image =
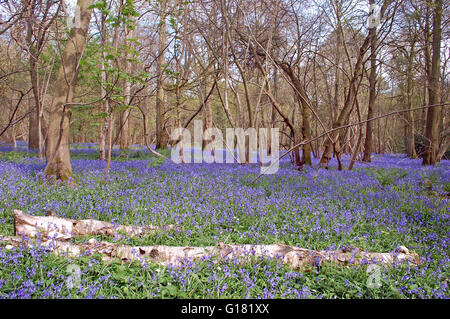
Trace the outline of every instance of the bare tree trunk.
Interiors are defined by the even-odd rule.
[[[315,96],[314,104],[314,108],[317,110],[319,106],[318,88],[317,85],[317,54],[314,54],[313,63],[313,70],[314,98]],[[316,143],[311,143],[311,146],[312,156],[317,159],[317,155],[319,151],[317,145],[317,140]],[[317,122],[319,121],[315,121],[315,124],[314,135],[317,136]],[[317,39],[316,42],[316,48],[318,47],[318,43],[319,39]]]
[[[311,138],[311,111],[308,106],[304,103],[302,101],[301,105],[302,109],[302,121],[303,119],[302,128],[302,132],[303,140],[310,140]],[[311,144],[308,144],[303,146],[303,153],[302,160],[303,164],[308,165],[312,165],[311,154]]]
[[[280,115],[283,119],[285,124],[290,128],[292,139],[290,140],[290,144],[295,146],[298,142],[298,136],[295,130],[295,128],[294,124],[282,110],[281,107],[270,92],[271,91],[267,90],[265,92],[266,95],[269,99],[272,105],[275,109]],[[298,168],[302,168],[302,164],[299,151],[299,148],[297,148],[292,152],[294,152],[295,164]],[[295,107],[294,110],[295,112]]]
[[[339,101],[340,81],[340,77],[341,69],[340,71],[341,57],[342,34],[341,15],[341,3],[337,0],[335,4],[336,6],[337,29],[336,32],[336,41],[335,64],[335,82],[333,102],[333,106],[330,110],[330,121],[332,126],[335,120],[337,113],[339,109]],[[331,106],[331,102],[330,105]]]
[[[349,87],[344,104],[344,106],[333,126],[333,128],[339,127],[348,121],[350,115],[354,105],[360,80],[363,75],[364,55],[371,44],[372,35],[369,34],[362,45],[361,45],[357,59],[349,85]],[[325,143],[325,148],[320,161],[320,165],[327,168],[334,149],[339,153],[339,141],[340,131],[334,131],[329,136]],[[393,0],[385,0],[380,10],[380,20],[383,16],[385,11],[392,1]]]
[[[424,40],[423,46],[424,50],[423,55],[424,53],[424,59],[425,69],[424,67],[426,78],[425,76],[424,96],[423,105],[428,104],[429,100],[430,85],[432,64],[431,59],[431,43],[430,20],[431,15],[430,12],[431,6],[425,3],[425,22],[423,38]],[[425,137],[425,133],[427,124],[427,110],[424,108],[422,111],[422,121],[421,125],[422,133]],[[423,153],[419,155],[423,158],[424,154]]]
[[[103,63],[101,69],[101,96],[104,97],[106,96],[106,90],[105,86],[107,81],[107,76],[106,69],[104,64],[106,61],[106,54],[105,49],[107,41],[106,40],[106,15],[102,12],[101,19],[101,33],[102,51],[102,55]],[[109,122],[105,116],[102,116],[100,122],[101,120],[100,127],[100,137],[99,146],[100,160],[106,160],[106,136],[109,129]],[[103,113],[109,117],[110,110],[109,107],[109,103],[108,98],[105,98],[103,102]]]
[[[296,91],[295,95],[302,112],[302,121],[303,119],[302,128],[302,135],[304,140],[308,140],[311,139],[311,127],[310,122],[311,118],[310,101],[307,95],[305,90],[301,84],[299,80],[295,75],[291,67],[286,63],[281,63],[280,66],[289,78],[294,86]],[[311,165],[311,144],[303,145],[303,155],[302,164]],[[294,140],[294,144],[298,143]]]
[[[108,150],[106,156],[106,165],[104,175],[105,180],[109,175],[110,167],[111,163],[111,159],[113,144],[114,116],[112,106],[110,103],[109,97],[107,97],[105,103],[105,107],[108,107],[107,120],[107,137],[106,137],[108,145]],[[114,53],[116,56],[114,60],[115,67],[117,67],[117,59],[119,43],[119,25],[116,25],[114,34],[112,46],[114,50]],[[120,3],[119,10],[119,17],[122,9],[122,3]]]
[[[11,141],[13,145],[14,150],[15,149],[17,148],[16,133],[16,125],[14,124],[10,126],[10,129]],[[11,117],[11,122],[14,123],[16,118],[16,113],[13,109],[13,113]],[[12,102],[11,104],[13,104]]]
[[[180,86],[179,82],[180,80],[178,76],[175,90],[176,100],[176,127],[180,129],[182,128],[180,116],[181,98]],[[186,163],[185,157],[184,154],[184,147],[183,134],[180,134],[179,139],[179,148],[181,161],[182,163]],[[178,63],[176,64],[179,64],[179,60]],[[188,151],[191,152],[191,150]]]
[[[160,19],[158,27],[159,45],[158,51],[157,66],[157,83],[156,106],[156,149],[162,149],[160,148],[167,149],[168,140],[167,135],[164,130],[164,126],[165,116],[164,117],[165,108],[164,97],[165,99],[164,84],[164,70],[165,58],[164,54],[166,46],[166,25],[165,21],[166,17],[167,0],[161,0],[160,3],[161,9],[159,16]]]
[[[41,150],[43,145],[43,138],[41,128],[41,111],[42,105],[40,96],[39,83],[37,68],[36,57],[32,55],[30,47],[30,56],[29,60],[30,66],[30,76],[33,93],[34,101],[35,106],[33,111],[29,114],[29,141],[28,145],[30,149],[36,149]]]
[[[214,66],[212,63],[209,63],[209,68],[206,69],[205,77],[200,89],[202,92],[201,96],[202,96],[201,100],[204,100],[203,110],[203,116],[204,120],[203,127],[204,132],[207,130],[212,128],[212,108],[211,103],[209,98],[205,100],[202,98],[208,94],[208,86],[211,81],[211,75],[209,74]],[[206,138],[206,136],[204,133],[202,140],[202,150],[205,150],[208,145],[212,142],[212,138]],[[213,148],[212,150],[213,154],[214,152]]]
[[[42,154],[44,149],[44,145],[41,127],[42,125],[42,102],[40,94],[39,79],[38,67],[39,51],[38,53],[39,48],[42,44],[44,35],[41,35],[37,41],[33,41],[34,30],[36,21],[35,22],[34,6],[29,3],[27,7],[27,21],[26,25],[27,29],[26,41],[28,49],[30,70],[29,71],[35,107],[29,116],[29,138],[28,145],[30,149],[35,149],[39,150],[40,157]]]
[[[354,75],[350,83],[349,90],[347,94],[343,109],[341,111],[337,119],[334,123],[333,128],[339,127],[343,125],[347,122],[354,104],[357,92],[356,83],[358,79],[362,76],[362,59],[363,51],[365,51],[365,47],[362,47],[361,53],[358,59],[358,61],[355,67]],[[340,132],[335,131],[330,134],[331,140],[329,137],[325,143],[325,148],[320,161],[320,166],[328,167],[328,164],[331,159],[332,152],[336,149],[335,144],[339,143]],[[338,153],[339,151],[339,145],[338,147]]]
[[[112,112],[111,109],[108,115],[108,124],[107,136],[108,150],[106,156],[106,162],[105,175],[105,179],[109,174],[110,167],[111,161],[111,157],[113,145],[112,137],[113,129],[114,117]]]
[[[62,60],[55,85],[53,98],[50,109],[50,116],[46,146],[46,162],[45,174],[47,177],[54,176],[59,180],[68,181],[72,176],[72,167],[70,157],[70,128],[71,106],[68,104],[72,102],[79,66],[79,62],[82,56],[86,42],[92,10],[88,7],[92,6],[93,0],[78,0],[77,6],[80,8],[80,24],[75,26],[71,31],[62,56]]]
[[[441,25],[443,6],[443,0],[438,0],[433,3],[433,28],[432,51],[432,61],[430,82],[429,89],[429,106],[427,113],[427,117],[425,133],[425,150],[423,156],[423,165],[435,165],[438,161],[437,154],[439,150],[439,110],[435,105],[439,103],[440,63],[441,35],[442,32]]]
[[[406,78],[406,96],[407,108],[412,109],[413,79],[412,80],[413,75],[414,59],[415,54],[414,52],[415,44],[414,40],[411,45],[411,50],[408,57],[408,62]],[[407,122],[406,139],[406,151],[409,157],[413,158],[417,158],[417,154],[415,149],[414,128],[414,115],[413,111],[405,112]]]
[[[273,80],[273,95],[275,99],[275,101],[278,97],[278,69],[279,68],[275,67],[273,73],[274,71]],[[277,118],[277,113],[274,107],[272,106],[271,105],[270,112],[271,119],[270,124],[270,128],[276,127],[275,126],[275,125]],[[271,134],[268,134],[268,144],[267,148],[268,150],[268,154],[272,154],[272,149],[271,147],[272,143],[271,138]]]
[[[126,109],[121,113],[120,122],[121,131],[120,132],[120,149],[125,150],[129,148],[130,144],[129,119],[130,109],[128,106],[131,100],[131,83],[129,79],[124,79],[124,102]],[[131,68],[131,64],[129,60],[129,54],[128,50],[125,50],[124,58],[124,62],[125,72],[130,73],[132,72]],[[127,38],[128,36],[133,37],[133,31],[128,31],[125,26],[125,37]]]
[[[348,168],[350,170],[352,170],[358,154],[362,140],[363,134],[363,130],[361,125],[358,126],[359,132],[358,139],[354,150],[353,151],[352,157]],[[356,105],[358,120],[360,123],[361,121],[361,115],[358,99],[356,99],[355,103]]]
[[[129,148],[130,142],[129,121],[129,117],[130,109],[127,108],[127,109],[123,111],[120,115],[120,149],[122,150],[126,150]],[[126,102],[130,100],[129,99],[130,94],[129,85],[125,84],[125,88],[124,92],[125,98],[124,103],[128,103]]]
[[[375,104],[376,92],[376,51],[377,35],[377,31],[376,27],[369,28],[370,46],[371,52],[370,59],[371,69],[370,67],[369,84],[369,99],[368,108],[367,119],[373,118]],[[371,155],[373,147],[373,143],[372,122],[370,121],[366,123],[366,135],[365,139],[363,161],[367,162],[371,162]],[[376,2],[373,0],[368,1],[372,5]]]
[[[234,127],[236,126],[229,108],[229,99],[228,94],[229,80],[228,69],[229,65],[228,58],[228,38],[226,34],[229,30],[225,30],[224,33],[224,40],[225,44],[223,49],[224,71],[224,97],[223,106],[226,114],[231,126]],[[217,90],[219,90],[219,88],[217,85]]]

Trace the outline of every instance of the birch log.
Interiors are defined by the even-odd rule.
[[[406,247],[400,246],[396,252],[382,253],[376,253],[366,252],[358,248],[331,251],[323,250],[313,250],[280,244],[262,245],[245,245],[220,243],[216,246],[198,247],[182,246],[184,247],[158,245],[150,246],[132,246],[116,244],[104,241],[98,242],[94,239],[90,239],[86,244],[74,244],[66,241],[76,236],[105,234],[114,235],[122,232],[130,236],[137,236],[163,229],[173,230],[174,225],[138,227],[119,225],[92,219],[76,220],[58,217],[51,213],[47,216],[34,216],[28,215],[19,210],[14,210],[14,216],[15,236],[0,236],[0,242],[7,245],[7,248],[36,245],[39,241],[28,238],[40,237],[39,245],[49,248],[57,255],[63,256],[76,257],[83,253],[85,255],[102,254],[105,261],[117,260],[126,261],[155,262],[166,265],[170,264],[178,266],[182,266],[186,261],[195,261],[204,258],[215,257],[219,259],[237,259],[241,262],[248,262],[253,257],[261,257],[278,258],[295,269],[304,269],[311,266],[319,266],[324,262],[334,263],[342,265],[359,264],[365,262],[377,262],[385,265],[405,261],[415,264],[420,264],[420,257],[415,253],[410,253]]]
[[[215,257],[219,259],[236,259],[242,263],[251,261],[252,257],[260,257],[279,258],[294,269],[304,270],[312,266],[319,266],[325,263],[335,263],[343,266],[359,264],[364,260],[388,265],[394,262],[409,262],[415,265],[420,264],[419,256],[415,253],[411,253],[403,246],[398,252],[390,253],[375,253],[365,252],[360,249],[334,251],[312,250],[280,244],[264,245],[241,245],[220,243],[216,246],[198,247],[183,247],[158,245],[150,246],[132,246],[115,244],[107,242],[98,242],[92,239],[87,244],[75,244],[54,240],[49,240],[38,243],[43,247],[47,247],[59,256],[78,257],[81,253],[85,255],[102,254],[104,261],[118,260],[125,261],[154,262],[166,265],[182,266],[187,262],[197,261],[203,258]],[[19,247],[23,245],[31,246],[36,243],[24,237],[0,236],[0,242],[9,245],[8,248]]]
[[[43,238],[50,238],[60,240],[68,240],[75,236],[94,235],[100,235],[104,234],[112,236],[122,233],[133,237],[154,233],[159,230],[173,230],[181,227],[176,227],[172,225],[160,226],[149,225],[144,227],[120,225],[103,221],[92,219],[77,220],[59,217],[50,212],[47,216],[34,216],[26,214],[19,210],[14,210],[14,231],[15,235],[24,235],[30,238],[40,236]]]

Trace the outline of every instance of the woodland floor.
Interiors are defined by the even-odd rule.
[[[367,264],[345,266],[328,264],[305,271],[296,271],[276,260],[257,259],[252,263],[243,265],[232,259],[217,262],[209,258],[181,267],[163,266],[153,263],[104,263],[99,256],[84,256],[72,259],[54,256],[51,252],[39,247],[7,250],[0,243],[0,297],[5,298],[348,298],[449,298],[449,223],[450,161],[443,161],[435,167],[421,167],[421,160],[408,159],[403,155],[374,155],[371,164],[356,163],[353,170],[338,171],[334,161],[328,171],[310,166],[299,173],[286,158],[276,174],[263,176],[253,184],[249,182],[259,174],[259,165],[219,164],[176,164],[156,158],[145,150],[134,150],[117,158],[119,150],[114,150],[110,176],[103,181],[105,162],[99,161],[95,144],[73,145],[71,158],[77,187],[50,185],[42,182],[43,163],[22,144],[15,151],[9,146],[0,146],[0,235],[13,235],[13,209],[19,209],[29,214],[44,215],[46,210],[53,210],[56,215],[75,219],[92,218],[129,225],[170,224],[183,226],[180,230],[147,235],[139,238],[97,236],[96,239],[132,245],[210,246],[219,242],[239,244],[270,244],[279,243],[311,249],[337,249],[350,246],[373,252],[390,252],[402,245],[421,256],[422,265],[395,264],[381,270],[380,288],[368,288]],[[67,280],[72,264],[81,268],[80,284],[68,289]],[[86,237],[73,239],[76,243],[90,240]],[[344,164],[348,164],[348,157],[344,157]]]

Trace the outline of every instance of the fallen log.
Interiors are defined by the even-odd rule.
[[[119,234],[124,234],[135,237],[153,233],[159,230],[173,230],[176,228],[180,229],[182,227],[176,227],[172,225],[160,226],[149,225],[145,227],[120,225],[108,222],[91,219],[75,220],[56,216],[53,212],[49,211],[46,216],[34,216],[26,214],[19,210],[14,210],[14,235],[24,235],[28,237],[35,237],[40,236],[43,238],[49,238],[61,240],[68,240],[75,236],[94,235],[100,235],[105,234],[111,236]]]
[[[7,248],[18,247],[23,245],[32,246],[38,242],[28,238],[40,237],[39,245],[46,247],[51,250],[57,255],[76,257],[82,255],[102,254],[105,261],[116,259],[124,261],[156,262],[166,265],[170,264],[180,266],[187,261],[193,261],[211,257],[235,259],[245,262],[254,257],[260,257],[279,258],[285,263],[296,269],[303,269],[308,266],[319,266],[324,262],[330,262],[342,265],[358,264],[364,262],[377,262],[383,264],[406,261],[416,264],[420,264],[420,257],[415,253],[410,253],[407,248],[400,246],[399,251],[388,253],[377,253],[365,252],[358,248],[329,251],[323,250],[311,250],[282,244],[262,245],[245,245],[220,243],[216,246],[198,247],[184,247],[157,245],[151,246],[132,246],[116,244],[104,241],[98,242],[93,238],[84,244],[75,244],[63,241],[77,236],[106,234],[111,235],[124,233],[130,236],[139,236],[146,233],[151,233],[161,229],[172,230],[176,228],[172,225],[162,226],[148,226],[142,227],[118,225],[93,219],[77,220],[58,217],[51,212],[46,216],[34,216],[28,215],[18,210],[14,210],[14,218],[15,236],[0,236],[0,241],[7,244]]]
[[[334,263],[344,266],[365,263],[371,263],[375,262],[387,265],[397,262],[409,262],[416,265],[420,264],[420,257],[415,253],[410,253],[407,248],[401,246],[397,252],[387,253],[375,253],[365,252],[357,248],[336,251],[312,250],[280,244],[264,245],[241,245],[220,243],[216,246],[200,247],[183,247],[156,245],[152,246],[132,246],[116,244],[102,241],[98,242],[93,238],[85,244],[75,244],[54,240],[39,242],[41,246],[46,247],[53,251],[56,255],[72,257],[79,257],[82,253],[86,255],[101,254],[104,261],[118,260],[125,261],[156,262],[165,265],[183,266],[188,261],[197,261],[203,258],[214,257],[221,259],[232,259],[236,258],[241,262],[248,262],[253,257],[261,257],[278,258],[293,268],[303,270],[311,266],[320,266],[324,263]],[[0,236],[0,241],[7,245],[8,250],[15,247],[36,245],[36,241],[30,240],[25,237]]]

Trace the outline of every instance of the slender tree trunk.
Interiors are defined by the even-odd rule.
[[[306,141],[311,139],[311,124],[310,126],[311,118],[311,112],[309,108],[305,103],[301,103],[302,111],[302,121],[303,119],[302,128],[302,132],[303,140]],[[303,148],[303,155],[302,160],[303,164],[308,165],[312,165],[311,154],[311,144],[307,143],[309,144],[304,145]]]
[[[425,69],[424,67],[426,77],[424,91],[424,105],[429,103],[429,99],[430,86],[432,65],[431,58],[431,44],[430,19],[431,15],[430,10],[430,5],[427,3],[425,3],[425,14],[424,39],[424,55]],[[422,133],[424,137],[425,133],[427,124],[427,110],[423,108],[422,113]],[[423,158],[424,154],[423,153],[419,155]]]
[[[203,116],[204,120],[203,127],[204,133],[208,129],[212,128],[212,107],[210,99],[204,99],[207,95],[209,90],[208,85],[212,82],[210,73],[213,66],[213,64],[209,64],[211,68],[207,68],[205,77],[200,89],[202,89],[201,100],[204,100],[203,111]],[[208,145],[212,142],[212,138],[206,138],[205,133],[202,139],[202,150],[205,150]],[[214,150],[211,151],[214,152]]]
[[[414,40],[411,45],[411,50],[408,57],[408,62],[406,78],[406,98],[407,108],[412,109],[413,80],[412,76],[413,74],[414,60],[415,52],[414,54],[415,44]],[[414,115],[413,111],[405,112],[407,122],[406,139],[406,147],[407,145],[406,151],[409,157],[413,158],[417,158],[417,154],[415,149],[414,128]]]
[[[29,116],[29,141],[28,145],[30,149],[38,149],[40,154],[42,154],[44,145],[41,127],[41,112],[42,104],[40,94],[38,64],[39,55],[36,48],[38,44],[33,42],[34,24],[36,23],[32,5],[27,5],[27,30],[26,41],[29,52],[29,63],[30,67],[29,71],[35,107]]]
[[[274,71],[273,80],[273,95],[276,101],[278,98],[278,69],[279,68],[275,67],[273,73]],[[270,122],[270,128],[276,127],[275,126],[275,125],[277,118],[277,113],[274,107],[272,106],[271,105],[270,112],[271,119]],[[268,154],[272,155],[272,149],[271,147],[272,143],[271,138],[271,134],[268,134],[268,140],[267,138],[268,147],[267,145],[268,150]],[[283,134],[282,137],[284,136]]]
[[[318,92],[317,81],[317,54],[314,55],[313,64],[313,69],[314,97],[315,97],[314,102],[314,108],[318,110],[319,102]],[[317,140],[315,143],[311,143],[311,148],[313,158],[317,158],[317,152],[318,154],[317,145]],[[316,136],[317,136],[317,122],[319,121],[315,121],[315,127],[314,131]],[[319,39],[317,39],[316,42],[316,47],[318,47],[318,43]]]
[[[164,124],[165,118],[164,114],[165,110],[165,105],[164,101],[165,97],[164,86],[164,69],[165,59],[164,54],[166,46],[166,25],[165,21],[166,17],[167,0],[161,0],[160,3],[161,9],[159,17],[160,19],[158,28],[159,44],[157,63],[157,83],[156,106],[156,149],[167,149],[168,140],[167,135],[164,130]]]
[[[367,119],[373,118],[375,104],[376,92],[376,55],[377,35],[377,31],[375,27],[369,29],[370,45],[371,54],[370,57],[370,63],[371,65],[369,79],[369,99],[368,108]],[[372,127],[373,123],[370,121],[366,123],[366,134],[365,139],[363,161],[366,162],[371,162],[371,155],[373,147],[373,138]],[[370,0],[369,2],[372,6],[375,2],[374,0]]]
[[[439,150],[439,110],[435,105],[439,103],[440,61],[441,37],[442,29],[441,25],[443,6],[443,0],[438,0],[433,3],[433,27],[432,50],[432,59],[431,74],[429,90],[429,106],[427,113],[427,118],[425,134],[426,141],[425,142],[425,148],[422,165],[434,165],[438,162],[437,154]]]
[[[180,80],[178,75],[176,82],[175,94],[176,100],[176,126],[180,129],[182,128],[180,116],[181,99],[180,84]],[[179,146],[181,162],[183,163],[187,162],[185,161],[184,152],[184,147],[183,134],[180,134],[179,139],[180,146]],[[177,61],[178,70],[180,70],[180,63],[178,58]],[[191,152],[191,150],[188,151]]]
[[[352,157],[348,168],[350,170],[352,170],[353,167],[358,155],[362,140],[363,134],[363,130],[361,126],[358,127],[359,130],[358,139],[355,147],[353,151]],[[355,103],[356,105],[358,121],[361,122],[361,115],[358,99],[356,99]]]
[[[302,112],[302,121],[303,119],[302,128],[302,134],[303,140],[307,140],[311,139],[311,127],[310,122],[311,118],[310,101],[307,95],[305,90],[301,84],[299,80],[295,75],[291,67],[285,63],[281,63],[280,66],[286,74],[290,79],[296,90],[295,95]],[[303,155],[302,164],[311,165],[311,146],[309,143],[303,146]]]
[[[34,57],[30,52],[30,57],[29,61],[30,65],[30,76],[35,106],[33,110],[29,115],[30,119],[29,124],[29,148],[32,149],[42,150],[43,143],[43,139],[41,127],[42,122],[41,117],[41,111],[42,105],[40,95],[39,82],[37,70],[37,64]]]
[[[340,81],[340,77],[341,69],[340,71],[341,57],[342,34],[341,17],[341,5],[337,0],[336,3],[337,27],[336,34],[336,41],[335,64],[335,84],[333,102],[333,107],[330,107],[330,115],[331,127],[335,120],[336,115],[339,109],[339,101]]]
[[[291,134],[292,139],[290,139],[290,145],[294,145],[298,144],[298,136],[295,130],[295,123],[289,119],[289,117],[283,112],[281,107],[270,92],[266,91],[265,93],[274,108],[280,115],[283,119],[286,126],[290,128]],[[294,153],[295,164],[298,168],[302,168],[302,164],[300,156],[299,148],[297,148],[293,151]],[[294,116],[292,116],[292,119],[294,119]],[[294,110],[295,112],[295,107]]]
[[[356,63],[354,68],[352,77],[349,84],[349,88],[346,97],[343,108],[339,114],[332,128],[336,128],[341,126],[348,121],[350,115],[354,105],[360,80],[363,75],[364,55],[371,43],[371,35],[369,34],[360,48]],[[339,153],[339,141],[340,131],[335,131],[330,134],[325,143],[325,148],[320,161],[320,166],[327,168],[334,149]],[[385,0],[380,10],[380,19],[382,19],[385,11],[392,1],[393,0]]]
[[[105,180],[109,175],[110,167],[111,163],[111,159],[113,144],[113,138],[114,122],[115,122],[113,110],[111,103],[112,101],[107,96],[105,103],[105,107],[108,107],[107,120],[107,134],[106,141],[108,146],[108,150],[106,154],[106,165],[104,175]],[[115,28],[112,45],[114,52],[116,56],[114,60],[114,65],[116,68],[118,67],[117,62],[118,57],[119,37],[119,24]],[[120,3],[118,16],[120,17],[122,8],[122,3]]]
[[[339,127],[343,125],[347,122],[353,107],[356,97],[357,91],[357,87],[356,85],[359,81],[363,74],[363,56],[370,43],[370,37],[368,36],[363,44],[360,49],[360,53],[354,69],[354,73],[349,85],[349,89],[345,100],[344,106],[335,122],[334,123],[333,128]],[[335,131],[329,134],[330,138],[327,139],[325,143],[325,148],[320,161],[320,165],[324,167],[328,167],[328,164],[331,159],[333,151],[337,149],[339,153],[339,145],[335,145],[339,143],[340,131]]]
[[[79,62],[82,56],[86,42],[92,10],[88,7],[92,6],[93,0],[78,0],[77,6],[80,8],[80,25],[75,26],[70,32],[69,37],[62,54],[62,60],[55,85],[53,98],[50,109],[50,116],[46,146],[46,163],[45,174],[47,177],[54,176],[59,180],[66,181],[72,177],[72,167],[70,157],[70,128],[71,106],[68,104],[72,102],[79,66]]]
[[[129,79],[124,79],[124,103],[127,108],[121,113],[120,122],[121,129],[120,134],[120,149],[125,150],[129,148],[130,144],[129,119],[130,109],[128,106],[131,100],[131,83]],[[131,64],[129,60],[129,53],[126,49],[124,57],[124,67],[127,74],[132,72],[131,68]],[[125,31],[126,37],[133,37],[133,32],[132,30],[128,32],[126,27]]]
[[[41,123],[41,119],[38,115],[38,111],[36,111],[36,106],[35,104],[32,111],[29,115],[29,132],[28,145],[29,149],[39,150],[42,143],[41,142],[43,138],[42,134],[39,134],[39,128]]]
[[[229,42],[228,44],[229,34],[228,36],[229,28],[228,23],[225,23],[225,27],[222,34],[224,45],[223,44],[222,57],[224,66],[223,68],[224,82],[223,107],[231,126],[234,128],[236,127],[236,123],[234,122],[232,114],[229,107],[229,100],[228,89],[230,85],[229,74],[228,75],[229,69]],[[223,1],[221,1],[221,6],[222,14],[226,13],[225,5]],[[216,83],[216,88],[220,97],[220,92],[218,83]]]
[[[232,114],[229,107],[229,100],[228,91],[229,85],[228,64],[228,41],[226,36],[224,36],[224,41],[225,43],[223,51],[224,68],[223,73],[224,71],[224,86],[223,103],[223,107],[227,117],[232,127],[235,127],[235,122],[234,122]],[[216,87],[220,95],[219,87],[217,84]]]
[[[127,109],[120,114],[120,149],[123,150],[127,150],[129,147],[130,143],[129,116],[130,111],[131,110]],[[129,90],[127,90],[127,85],[125,85],[125,89],[126,88],[124,92],[125,96],[125,102],[126,104],[128,99],[129,101]]]
[[[102,116],[100,122],[100,137],[99,146],[100,160],[106,160],[106,136],[109,129],[109,123],[108,119],[110,111],[108,98],[105,98],[102,105],[103,105],[103,113],[107,116]],[[107,76],[106,69],[104,64],[106,61],[106,55],[105,48],[107,43],[106,36],[107,38],[106,29],[106,15],[102,12],[101,21],[101,31],[102,53],[102,57],[103,61],[101,69],[101,96],[105,97],[106,93],[106,89],[105,87],[107,80]]]
[[[11,141],[13,145],[14,150],[15,149],[17,148],[16,135],[16,124],[12,124],[10,127],[10,131]],[[16,118],[16,113],[13,109],[13,113],[11,117],[11,122],[14,123]],[[13,104],[14,103],[11,103],[11,107]],[[19,97],[20,99],[20,95],[19,93]]]

